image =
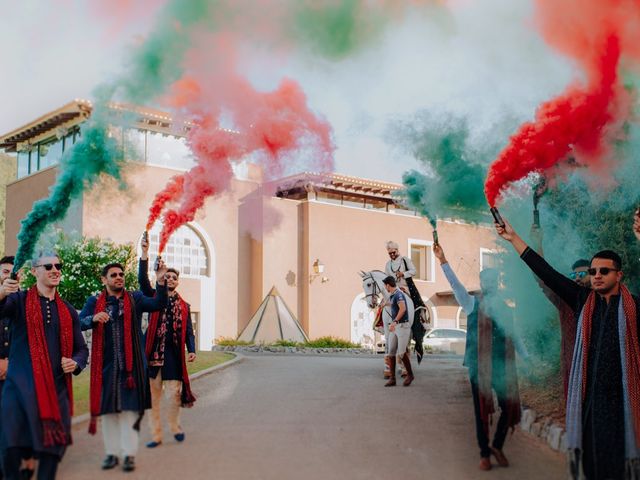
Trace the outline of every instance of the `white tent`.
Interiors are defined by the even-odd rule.
[[[308,338],[301,326],[274,286],[270,291],[252,317],[248,324],[240,334],[238,340],[254,343],[270,343],[279,340],[290,340],[298,342],[306,342]]]

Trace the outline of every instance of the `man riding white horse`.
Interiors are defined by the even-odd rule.
[[[379,270],[375,270],[368,272],[360,272],[363,282],[363,288],[368,307],[372,309],[379,307],[379,315],[376,319],[376,325],[379,318],[386,342],[385,349],[385,365],[390,366],[389,353],[389,344],[390,332],[389,327],[393,319],[391,306],[390,295],[383,281],[387,277],[386,273]],[[414,305],[409,295],[403,293],[409,319],[414,318]],[[391,375],[391,369],[385,370],[385,378],[388,379]],[[397,354],[401,355],[402,351]]]
[[[396,280],[397,286],[412,298],[415,308],[415,313],[409,318],[411,327],[412,336],[415,342],[415,349],[418,363],[420,363],[424,353],[422,344],[425,332],[425,329],[421,321],[422,317],[422,313],[426,307],[418,290],[414,282],[413,278],[416,274],[416,269],[412,261],[409,257],[400,255],[398,243],[392,241],[387,241],[386,248],[390,258],[385,267],[385,271],[388,276],[393,276]]]

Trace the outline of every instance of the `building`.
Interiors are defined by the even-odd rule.
[[[430,223],[397,203],[392,194],[402,185],[335,174],[304,173],[264,183],[261,170],[252,164],[239,167],[228,191],[208,201],[197,220],[181,228],[171,237],[163,258],[181,271],[181,293],[192,305],[200,349],[208,349],[220,337],[237,337],[272,287],[276,287],[311,339],[329,335],[366,343],[373,319],[364,301],[359,270],[383,269],[387,259],[385,241],[392,239],[401,244],[401,252],[411,256],[419,271],[415,282],[427,303],[433,327],[466,327],[466,320],[433,256]],[[170,178],[194,165],[184,138],[191,125],[174,123],[167,114],[146,108],[112,105],[114,115],[124,111],[135,116],[131,129],[113,131],[128,140],[127,145],[137,146],[124,175],[130,188],[121,192],[112,180],[103,181],[74,204],[61,227],[89,236],[108,238],[116,242],[138,244],[154,197]],[[91,115],[91,104],[77,100],[1,137],[0,146],[8,154],[17,156],[17,178],[7,185],[6,252],[15,252],[20,220],[27,214],[35,200],[45,197],[56,176],[58,159],[82,135],[82,123]],[[438,221],[439,238],[455,271],[470,289],[479,287],[478,272],[491,261],[495,245],[492,229],[451,220]],[[152,260],[158,245],[159,224],[150,231]]]

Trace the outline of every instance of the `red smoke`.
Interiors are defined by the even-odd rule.
[[[169,238],[176,229],[195,218],[197,212],[208,198],[225,190],[232,178],[232,163],[246,160],[250,154],[252,161],[262,165],[268,178],[278,177],[294,167],[298,171],[306,169],[325,172],[333,169],[333,145],[328,124],[308,109],[306,98],[300,86],[292,80],[283,79],[273,92],[260,92],[236,71],[234,40],[229,34],[205,38],[208,49],[193,49],[187,60],[189,74],[173,85],[170,96],[164,100],[196,123],[188,135],[188,143],[197,160],[197,166],[179,177],[174,178],[156,198],[151,208],[149,221],[152,225],[161,211],[165,211],[159,249],[161,253]],[[216,65],[211,65],[211,58],[216,58]],[[206,54],[208,64],[201,59]]]
[[[618,73],[621,56],[639,58],[638,27],[640,23],[640,7],[632,0],[593,0],[586,2],[579,0],[554,1],[550,0],[538,0],[538,23],[545,38],[551,45],[575,59],[587,76],[583,82],[577,81],[558,97],[541,105],[537,110],[535,120],[524,124],[511,138],[509,143],[490,167],[485,185],[485,193],[489,204],[494,207],[499,195],[510,183],[524,178],[531,172],[543,172],[571,155],[580,163],[593,167],[601,165],[610,158],[610,142],[618,137],[622,122],[629,113],[630,99],[621,82]]]

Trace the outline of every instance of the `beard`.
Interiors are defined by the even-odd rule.
[[[118,293],[122,292],[124,290],[124,286],[118,287],[114,287],[116,286],[112,287],[112,291]]]
[[[174,292],[176,290],[176,286],[168,286],[167,284],[167,288],[168,292]]]

